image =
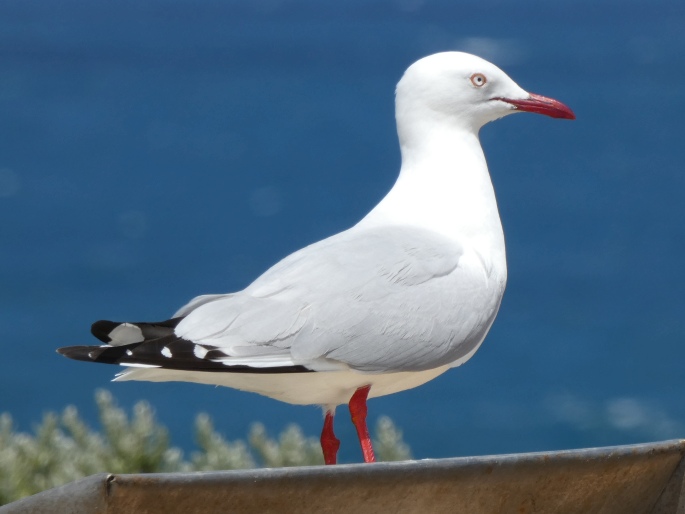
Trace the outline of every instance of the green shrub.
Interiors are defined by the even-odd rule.
[[[305,436],[298,425],[290,425],[275,439],[270,438],[262,424],[254,423],[246,440],[228,441],[216,432],[209,416],[201,412],[195,419],[195,436],[198,450],[191,453],[189,460],[184,460],[183,452],[179,448],[171,446],[168,430],[155,420],[153,409],[148,402],[140,401],[135,405],[131,416],[118,406],[108,391],[98,390],[95,395],[102,432],[93,431],[81,420],[75,407],[70,405],[61,414],[47,413],[32,435],[16,431],[9,413],[0,413],[0,505],[97,473],[138,473],[204,471],[254,468],[259,466],[272,467],[312,465],[324,464],[318,438]],[[405,460],[411,458],[409,447],[403,442],[401,433],[387,416],[378,420],[374,444],[378,460]]]

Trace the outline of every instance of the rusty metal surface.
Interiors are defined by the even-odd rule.
[[[471,514],[491,513],[624,514],[685,514],[683,506],[683,488],[685,440],[638,445],[558,452],[353,465],[178,474],[122,475],[99,475],[0,508],[2,514],[34,514],[51,512],[140,513],[277,513],[290,512],[323,514],[353,511],[357,514],[382,512],[409,513],[461,512]],[[98,494],[103,503],[92,503],[94,510],[74,510],[73,496],[78,489],[92,499]],[[73,500],[66,509],[57,501],[50,502],[51,510],[45,510],[46,501],[59,490],[61,500]]]
[[[0,507],[0,514],[108,514],[108,499],[105,484],[109,474],[98,474],[81,479],[63,486],[48,490],[10,504]]]
[[[685,459],[683,457],[671,477],[655,506],[649,514],[685,514]]]

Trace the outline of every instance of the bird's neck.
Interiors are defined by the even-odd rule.
[[[492,255],[494,259],[504,262],[504,240],[494,192],[484,155],[476,132],[455,127],[433,125],[430,129],[409,136],[400,130],[400,143],[402,155],[402,166],[398,180],[390,192],[362,222],[372,224],[399,223],[420,226],[440,233],[476,250],[479,254]]]

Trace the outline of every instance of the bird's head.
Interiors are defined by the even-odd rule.
[[[405,119],[411,124],[419,126],[426,123],[432,124],[437,121],[455,124],[476,132],[486,123],[516,112],[533,112],[557,118],[575,119],[574,113],[563,103],[543,96],[526,92],[498,67],[476,56],[460,52],[445,52],[432,55],[419,60],[409,67],[396,87],[396,107],[398,123]]]

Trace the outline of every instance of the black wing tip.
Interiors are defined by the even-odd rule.
[[[103,345],[99,346],[85,345],[61,347],[56,350],[59,354],[71,359],[88,362],[94,362],[127,366],[143,365],[162,369],[228,373],[271,374],[307,373],[315,371],[301,365],[289,365],[270,367],[254,367],[247,365],[230,365],[217,359],[226,355],[215,347],[194,343],[172,335],[156,339],[123,345]],[[94,330],[103,329],[108,333],[121,323],[102,320],[93,324]],[[157,324],[168,329],[178,323],[181,317]],[[205,350],[205,355],[198,357],[195,352],[199,346]],[[213,355],[217,360],[212,359]]]
[[[245,365],[226,365],[219,362],[209,361],[202,359],[188,359],[176,360],[156,357],[152,355],[146,355],[142,358],[126,355],[128,347],[87,346],[69,346],[59,348],[55,351],[61,355],[74,360],[107,364],[117,364],[125,366],[132,364],[147,364],[161,369],[195,371],[215,373],[242,373],[266,375],[271,374],[309,373],[315,371],[301,365],[270,367],[253,367]],[[130,345],[134,348],[139,345]]]
[[[108,320],[101,320],[94,322],[91,326],[91,334],[104,343],[109,343],[113,341],[110,335],[116,328],[122,325],[131,325],[137,327],[141,332],[145,340],[158,338],[173,334],[173,330],[183,318],[183,316],[156,322],[120,322]]]
[[[71,359],[92,362],[96,360],[90,354],[95,350],[101,348],[97,346],[69,346],[67,347],[62,347],[57,349],[56,352],[66,357]]]
[[[109,336],[110,332],[122,323],[105,320],[100,320],[95,322],[91,326],[91,334],[101,341],[107,343],[111,341]]]
[[[73,353],[75,349],[81,348],[83,347],[77,346],[69,346],[67,347],[61,347],[56,349],[56,352],[61,355],[68,357]]]

